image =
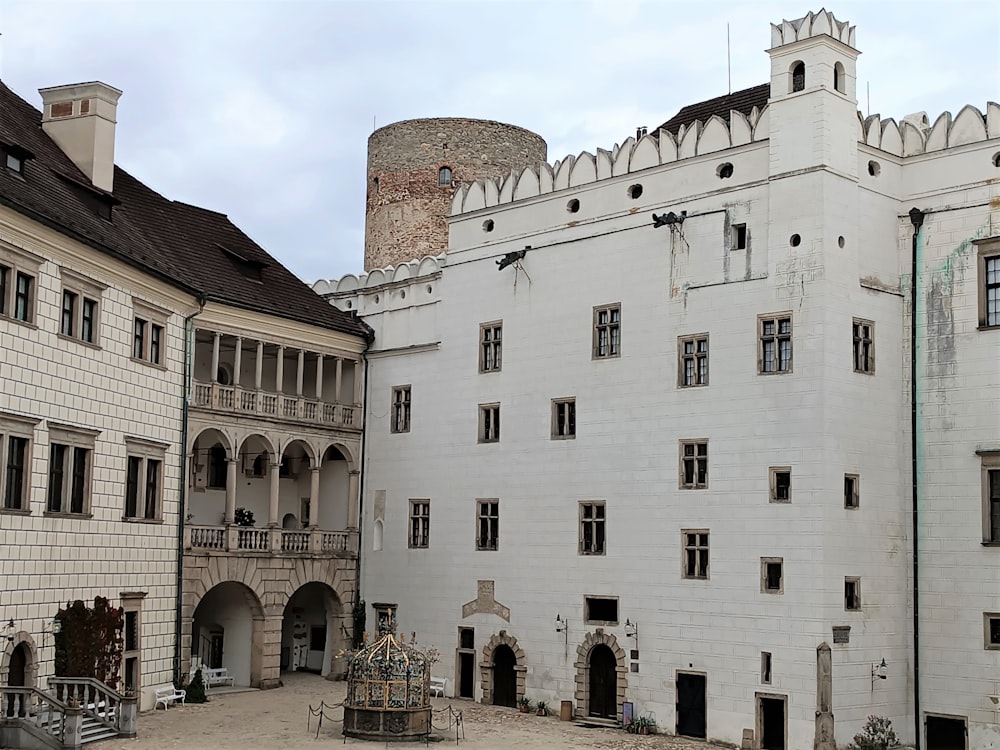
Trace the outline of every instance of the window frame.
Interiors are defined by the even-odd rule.
[[[122,688],[125,689],[126,683],[130,676],[127,671],[128,660],[135,659],[136,671],[135,677],[137,684],[132,687],[137,693],[141,688],[142,678],[142,626],[143,622],[142,611],[142,604],[147,592],[122,592],[120,595],[123,619],[121,677]],[[135,649],[129,649],[127,641],[127,620],[129,615],[135,615],[135,632],[136,640],[134,644]]]
[[[411,429],[412,409],[412,389],[410,384],[392,386],[390,398],[390,434],[402,434],[409,433]]]
[[[161,369],[168,369],[165,363],[166,345],[166,338],[170,313],[133,297],[133,320],[130,337],[130,357],[133,361]],[[140,322],[145,324],[143,337],[137,350],[137,329]],[[157,355],[154,360],[154,340],[157,336],[159,340],[156,349]]]
[[[605,626],[618,626],[620,623],[620,597],[616,596],[598,595],[585,594],[583,606],[583,620],[585,625]],[[618,619],[610,620],[592,619],[590,609],[590,600],[596,600],[610,602],[614,602]]]
[[[441,165],[438,170],[438,187],[453,187],[453,183],[454,179],[453,170],[449,165]],[[447,181],[443,180],[445,176],[447,176]]]
[[[163,497],[165,481],[167,444],[135,436],[125,436],[126,452],[126,463],[124,503],[122,520],[131,523],[163,523]],[[133,458],[139,460],[139,469],[136,481],[135,514],[129,516],[130,462]],[[150,515],[149,472],[151,462],[158,462],[158,481],[154,491],[152,516]]]
[[[678,388],[694,388],[708,386],[710,381],[710,348],[709,333],[705,332],[683,336],[679,336],[677,340],[678,354],[678,363],[677,384]],[[687,382],[687,364],[690,359],[693,368],[694,382]],[[704,361],[704,379],[701,383],[702,371],[700,365]],[[687,353],[686,348],[688,344],[692,344],[692,351]],[[704,343],[704,351],[699,350],[699,345]]]
[[[760,573],[761,593],[772,595],[783,595],[784,591],[784,572],[783,557],[760,557]],[[780,583],[777,589],[768,588],[767,584],[768,580],[767,574],[768,570],[768,565],[776,564],[780,566]]]
[[[478,409],[478,443],[482,444],[487,443],[499,443],[501,438],[500,425],[500,402],[493,403],[479,404]]]
[[[44,260],[27,252],[16,249],[0,241],[0,317],[30,327],[37,328],[38,297],[40,270]],[[25,313],[23,317],[17,314],[20,299],[19,282],[22,277],[30,280],[25,307]]]
[[[794,372],[794,325],[792,311],[763,314],[757,316],[757,371],[759,375],[779,375],[790,374]],[[776,369],[766,369],[765,352],[767,341],[774,341],[774,358],[770,362]],[[779,369],[781,364],[781,342],[787,338],[788,343],[788,363],[786,369]],[[774,323],[774,333],[766,334],[764,329],[767,323]],[[788,333],[781,333],[781,322],[788,320]]]
[[[11,148],[3,148],[4,160],[4,167],[6,171],[24,179],[24,167],[27,160],[26,156]]]
[[[550,440],[576,440],[576,396],[553,398],[551,402]],[[565,416],[560,416],[560,407],[565,407]],[[560,433],[561,428],[566,431]]]
[[[708,438],[701,439],[683,439],[679,441],[679,489],[686,490],[692,490],[707,489],[709,482],[709,465]],[[686,482],[685,464],[689,459],[693,461],[694,467],[693,479],[691,483]],[[698,482],[698,470],[700,461],[704,461],[704,482]],[[686,455],[685,450],[688,446],[694,447],[694,453],[690,456]],[[698,447],[703,445],[705,449],[703,456],[698,453]]]
[[[997,643],[992,642],[990,625],[992,620],[998,621],[998,627],[1000,627],[1000,612],[983,612],[984,624],[984,650],[1000,650],[1000,639]]]
[[[499,551],[499,498],[476,498],[476,551]],[[481,532],[484,519],[492,527],[493,537],[482,537]],[[484,539],[487,539],[487,544],[483,544]],[[492,540],[492,547],[488,542]],[[492,505],[496,506],[494,511]]]
[[[844,610],[849,612],[862,611],[863,606],[862,601],[862,596],[861,577],[857,576],[846,576],[844,579]],[[849,595],[849,586],[853,586],[853,597]]]
[[[1000,329],[1000,308],[996,312],[996,316],[993,322],[990,322],[989,307],[989,293],[992,288],[996,288],[998,296],[1000,296],[1000,280],[995,284],[988,284],[987,268],[990,261],[995,261],[1000,265],[1000,237],[993,237],[972,241],[978,247],[977,258],[977,286],[978,330],[993,330]]]
[[[426,498],[409,499],[408,549],[429,549],[430,518],[430,500]],[[422,529],[422,536],[417,534],[418,524]]]
[[[46,473],[47,479],[44,516],[80,518],[92,518],[93,481],[96,438],[101,431],[70,425],[59,424],[48,421],[48,444]],[[65,449],[62,455],[62,464],[60,472],[61,496],[58,510],[52,509],[52,484],[54,472],[53,455],[55,446],[61,446]],[[86,451],[83,472],[83,494],[80,500],[80,511],[71,510],[74,503],[75,483],[79,475],[78,461],[81,451]]]
[[[607,504],[605,500],[583,500],[578,502],[578,556],[605,556],[607,548]],[[587,529],[589,529],[590,543],[588,548],[587,541]],[[591,509],[591,515],[587,517],[587,509]],[[597,541],[600,535],[600,544],[599,549]]]
[[[844,508],[850,510],[857,510],[860,506],[860,474],[845,473],[844,478]],[[853,490],[850,498],[848,497],[847,486],[848,481],[853,482]]]
[[[792,470],[790,466],[773,466],[769,468],[769,502],[773,504],[790,504],[792,501]],[[787,479],[786,496],[783,498],[779,497],[779,475],[787,475]]]
[[[503,320],[499,320],[479,324],[479,341],[478,370],[480,374],[500,372],[502,367]]]
[[[41,420],[5,412],[0,412],[0,473],[0,513],[27,515],[30,511],[34,439],[34,429]],[[26,440],[23,450],[23,464],[20,468],[20,496],[16,505],[10,505],[11,459],[10,444],[13,439]]]
[[[592,360],[603,360],[620,358],[622,347],[622,306],[620,302],[614,302],[593,307],[592,336]],[[607,353],[600,353],[602,331],[607,330]],[[609,315],[606,323],[600,323],[600,316],[603,312]],[[612,318],[617,312],[617,319]]]
[[[876,363],[875,358],[875,322],[859,318],[852,318],[852,337],[853,369],[855,373],[874,375]],[[867,337],[863,334],[867,328]],[[860,328],[862,333],[858,333]]]
[[[737,222],[730,225],[730,234],[729,251],[739,251],[748,249],[749,243],[749,231],[747,222]],[[740,241],[742,238],[742,244]]]
[[[705,581],[710,580],[710,530],[705,528],[697,529],[681,529],[681,578],[687,580],[700,580]],[[695,566],[692,573],[688,561],[689,552],[695,552]],[[698,562],[704,556],[704,576],[698,573],[699,567]],[[688,541],[688,535],[695,535],[695,540],[693,544]],[[701,536],[706,537],[704,545],[701,542]]]
[[[91,347],[101,348],[100,338],[101,332],[101,316],[103,308],[103,296],[106,286],[99,283],[67,268],[60,268],[60,276],[62,283],[58,335],[64,339],[71,339]],[[91,339],[84,338],[84,325],[88,301],[95,307],[91,324]],[[67,332],[66,319],[66,299],[68,295],[74,297],[69,310],[70,323]]]
[[[981,471],[982,514],[983,524],[983,546],[1000,546],[1000,450],[985,450],[976,452],[980,459]],[[996,513],[992,512],[994,503],[996,507]],[[995,517],[997,524],[992,522]]]
[[[771,685],[773,680],[773,657],[771,652],[761,651],[761,667],[760,680],[762,685]]]

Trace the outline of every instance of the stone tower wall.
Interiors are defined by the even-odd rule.
[[[402,121],[376,130],[368,140],[365,260],[365,269],[370,270],[444,252],[448,243],[447,221],[455,188],[482,178],[500,178],[546,159],[547,145],[540,136],[522,128],[493,121],[453,118],[437,118]],[[452,169],[452,186],[439,186],[439,169],[445,166]]]

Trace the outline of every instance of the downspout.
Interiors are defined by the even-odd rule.
[[[919,240],[920,231],[926,213],[914,207],[908,213],[913,228],[911,254],[910,294],[911,318],[910,345],[911,425],[911,488],[913,553],[912,572],[913,620],[913,657],[915,750],[920,750],[922,727],[920,701],[919,597],[919,516],[918,509],[919,487],[918,436],[917,363],[917,287]]]
[[[203,294],[199,299],[199,310],[184,318],[184,389],[182,415],[179,484],[179,502],[177,571],[176,575],[177,585],[175,620],[175,646],[174,664],[175,682],[180,683],[182,679],[181,673],[183,576],[184,530],[186,525],[187,447],[189,421],[190,389],[193,376],[193,339],[194,329],[191,323],[195,317],[201,314],[207,301]]]
[[[369,393],[369,360],[366,353],[374,341],[374,330],[362,321],[360,321],[366,328],[366,349],[361,354],[364,365],[364,386],[362,404],[362,424],[361,447],[359,460],[360,470],[358,498],[358,551],[356,561],[356,576],[355,599],[352,615],[356,609],[358,602],[363,600],[361,589],[362,573],[363,529],[363,517],[365,480],[367,473],[366,467],[367,447],[366,433],[367,429]],[[358,643],[359,634],[353,632],[354,643]],[[352,631],[356,631],[356,617],[352,622]]]

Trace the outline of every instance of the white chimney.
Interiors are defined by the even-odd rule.
[[[115,135],[117,102],[123,92],[101,82],[91,82],[39,89],[43,102],[42,128],[91,181],[94,186],[109,193],[113,192]]]

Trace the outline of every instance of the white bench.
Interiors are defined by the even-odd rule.
[[[228,674],[228,670],[224,667],[218,668],[202,668],[202,676],[206,689],[219,685],[225,685],[234,686],[234,677]]]
[[[445,697],[445,695],[447,684],[447,678],[430,676],[429,691],[431,696],[436,696]]]
[[[154,704],[154,710],[162,703],[165,711],[168,709],[170,704],[178,702],[184,704],[186,695],[186,691],[182,689],[178,689],[172,686],[155,689],[156,700]]]

